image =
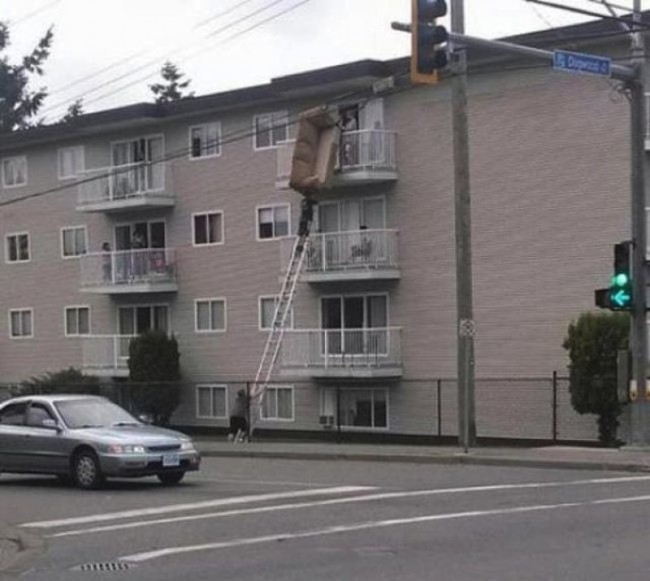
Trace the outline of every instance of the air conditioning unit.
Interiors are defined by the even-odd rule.
[[[335,424],[333,415],[321,415],[319,418],[319,423],[325,428],[332,428]]]

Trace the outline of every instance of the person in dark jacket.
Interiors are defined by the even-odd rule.
[[[247,421],[249,402],[245,389],[240,389],[237,394],[235,401],[231,409],[230,416],[230,427],[228,437],[228,441],[243,442],[248,438],[248,419]]]

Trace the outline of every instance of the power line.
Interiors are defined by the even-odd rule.
[[[54,6],[58,4],[64,0],[54,0],[48,4],[44,5],[37,9],[15,20],[10,22],[13,26],[17,26]]]
[[[210,48],[223,45],[257,28],[290,12],[307,3],[313,0],[301,0],[301,1],[276,14],[261,21],[220,41],[175,61],[181,64],[198,56]],[[87,103],[94,103],[102,100],[140,83],[154,76],[158,72],[153,72],[148,74],[106,93],[87,101]],[[275,3],[284,0],[275,0]]]
[[[121,75],[112,78],[70,99],[60,101],[43,109],[42,113],[46,113],[50,111],[56,110],[68,105],[72,102],[83,98],[103,88],[148,68],[154,65],[159,65],[161,58],[168,58],[173,55],[173,51],[169,51],[163,55],[147,61],[143,64]],[[223,32],[265,11],[286,0],[272,0],[270,3],[231,22],[219,28],[203,38],[207,39]],[[158,69],[150,73],[118,88],[93,99],[84,101],[86,104],[96,102],[130,87],[158,74]],[[180,59],[176,59],[177,62],[183,62],[203,52],[213,45],[209,45],[188,57]]]
[[[52,89],[48,96],[62,92],[72,87],[98,76],[123,64],[131,61],[135,58],[149,53],[156,48],[154,44],[142,51],[139,51],[117,61],[95,72],[77,79],[63,86]],[[242,0],[241,2],[227,9],[198,22],[191,30],[196,30],[217,19],[222,17],[255,0]]]

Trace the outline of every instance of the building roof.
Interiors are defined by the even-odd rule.
[[[342,90],[349,91],[369,87],[374,82],[408,69],[409,57],[385,61],[363,60],[274,78],[267,84],[196,97],[190,97],[166,104],[140,103],[81,115],[67,122],[40,126],[3,136],[0,151],[32,145],[82,137],[127,128],[131,129],[159,124],[161,120],[173,119],[199,115],[206,112],[225,111],[254,107],[270,106],[293,98],[327,94]],[[579,24],[508,37],[500,40],[528,46],[574,49],[581,46],[601,46],[624,41],[619,23],[610,19],[602,19]],[[487,49],[470,49],[467,54],[471,73],[472,67],[478,67],[515,60],[512,56]],[[643,12],[644,19],[650,19],[650,12]]]

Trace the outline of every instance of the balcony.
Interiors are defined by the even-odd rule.
[[[310,236],[300,279],[307,282],[327,282],[361,280],[392,280],[401,278],[398,257],[398,231],[390,229],[365,229],[367,230],[327,233],[317,233]],[[290,258],[294,239],[288,239],[283,242],[282,250],[282,263],[285,270]]]
[[[281,365],[282,373],[293,376],[316,378],[384,378],[399,377],[403,375],[401,348],[401,328],[392,327],[386,328],[285,330],[282,346]]]
[[[372,129],[346,132],[341,135],[341,141],[339,149],[339,160],[329,184],[330,188],[353,185],[378,183],[398,180],[395,146],[397,132]],[[280,189],[288,188],[294,146],[294,142],[287,142],[284,146],[278,148],[276,187]]]
[[[129,344],[133,336],[129,335],[88,335],[82,337],[82,371],[87,374],[103,377],[129,377],[128,363],[129,353]]]
[[[175,204],[174,196],[165,189],[165,164],[159,163],[140,163],[87,170],[80,175],[81,182],[78,186],[78,195],[77,210],[87,212],[115,212],[138,209],[151,209],[171,207]]]
[[[166,248],[148,249],[93,253],[80,257],[81,285],[81,292],[108,294],[125,294],[177,292],[175,250]]]

